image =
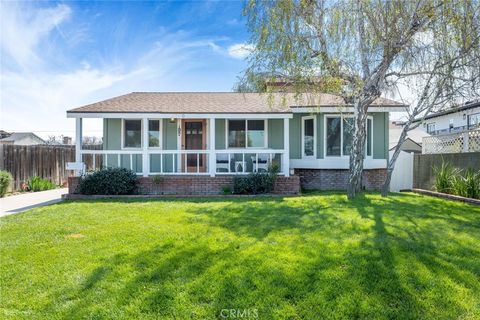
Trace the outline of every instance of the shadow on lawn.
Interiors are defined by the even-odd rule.
[[[471,280],[480,277],[480,266],[472,257],[478,256],[480,252],[457,242],[454,248],[444,249],[445,241],[457,241],[448,233],[452,230],[480,232],[473,213],[458,214],[449,210],[466,206],[446,207],[436,199],[425,198],[413,205],[407,195],[372,201],[368,195],[362,195],[351,202],[333,197],[327,198],[308,196],[301,201],[292,201],[280,198],[237,200],[233,201],[213,200],[218,205],[211,208],[202,201],[190,201],[188,222],[221,228],[236,235],[234,239],[215,247],[208,235],[198,235],[198,241],[157,243],[152,248],[133,255],[115,255],[91,272],[80,289],[73,293],[72,300],[76,301],[68,311],[67,318],[85,316],[92,317],[95,313],[88,301],[98,299],[96,294],[107,283],[122,279],[113,295],[107,296],[118,309],[138,308],[142,315],[183,318],[217,318],[223,308],[258,309],[260,319],[287,318],[391,318],[414,319],[432,317],[424,310],[429,303],[435,305],[443,317],[460,316],[465,311],[458,300],[424,296],[426,303],[418,296],[425,290],[454,290],[441,282],[432,285],[432,281],[419,275],[414,268],[409,270],[409,258],[413,266],[426,268],[435,277],[453,281],[464,287],[479,292],[479,284]],[[293,233],[292,244],[277,245],[276,241],[289,237]],[[359,217],[369,227],[355,228],[354,220]],[[348,245],[351,238],[359,238],[358,245]],[[335,207],[342,208],[341,212],[332,211]],[[185,198],[173,201],[186,202]],[[250,238],[245,246],[245,237]]]

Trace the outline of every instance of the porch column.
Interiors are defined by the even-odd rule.
[[[82,162],[82,155],[81,153],[83,136],[82,138],[82,118],[76,118],[76,123],[75,148],[75,162],[78,164]],[[75,170],[75,176],[79,176],[82,174],[82,170]]]
[[[289,145],[290,147],[289,138],[289,118],[284,118],[284,149],[284,153],[282,157],[282,168],[285,176],[288,177],[290,176],[290,164]]]
[[[148,135],[148,118],[143,118],[142,121],[143,142],[142,155],[142,176],[147,178],[150,170],[149,165],[148,144],[149,146]]]
[[[209,172],[211,177],[214,177],[216,172],[216,164],[215,143],[215,118],[210,118],[209,121],[209,131],[208,129],[209,135],[209,155],[208,157],[209,161]]]

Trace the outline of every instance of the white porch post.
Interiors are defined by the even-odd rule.
[[[284,153],[282,157],[282,168],[285,176],[288,177],[290,176],[290,169],[289,148],[289,118],[284,118],[284,149]]]
[[[142,176],[147,178],[150,170],[149,165],[148,144],[149,146],[148,135],[148,118],[143,118],[142,121],[143,142],[142,155]]]
[[[82,118],[76,118],[76,132],[75,141],[76,145],[75,150],[75,162],[77,163],[81,163],[82,161],[82,155],[81,153],[83,136],[82,138]],[[75,170],[75,176],[80,176],[82,172],[81,170]]]
[[[215,118],[210,118],[209,121],[209,157],[208,155],[209,163],[209,172],[211,177],[214,177],[216,172],[216,164],[215,143]]]

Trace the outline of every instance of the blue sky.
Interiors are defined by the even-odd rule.
[[[248,54],[248,34],[241,14],[243,1],[197,2],[70,2],[4,2],[0,3],[1,37],[1,104],[0,129],[11,131],[34,131],[45,137],[49,135],[73,134],[74,126],[72,119],[66,119],[65,110],[133,91],[230,91],[236,80],[246,66],[245,58]],[[86,124],[86,130],[99,130],[95,124]]]

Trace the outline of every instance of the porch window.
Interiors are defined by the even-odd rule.
[[[228,120],[228,148],[260,148],[265,147],[265,120]]]
[[[124,147],[127,148],[141,148],[141,131],[142,121],[140,120],[124,120]]]
[[[149,132],[148,133],[149,147],[160,147],[160,120],[149,120],[148,127]]]
[[[315,138],[315,116],[302,117],[302,141],[303,149],[302,153],[303,157],[315,157],[315,145],[316,147]]]

